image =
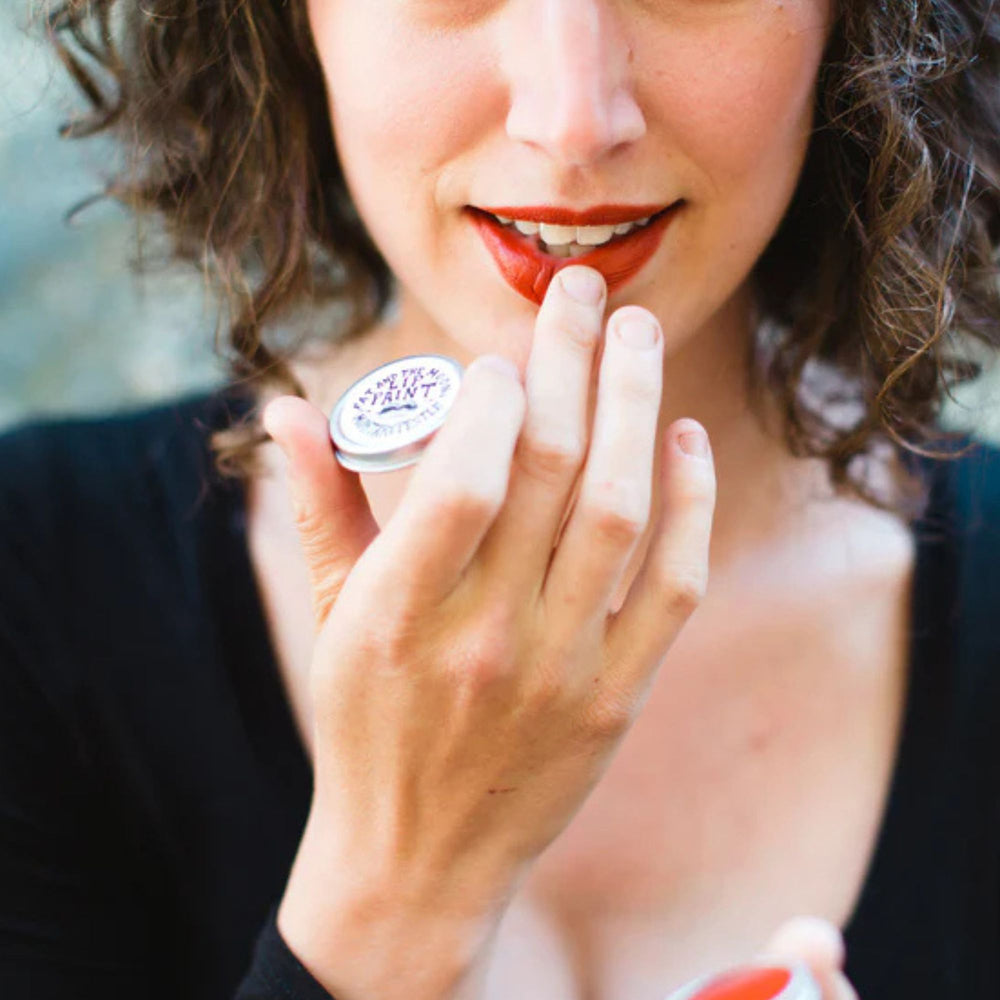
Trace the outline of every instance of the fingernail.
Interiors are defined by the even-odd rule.
[[[261,414],[261,424],[264,430],[275,443],[283,450],[283,446],[281,440],[273,433],[273,425],[276,409],[275,403],[273,400],[266,405]]]
[[[689,455],[704,458],[708,456],[709,452],[708,440],[706,435],[700,431],[689,431],[683,433],[678,436],[678,443],[681,451]]]
[[[656,343],[658,336],[658,325],[650,319],[637,316],[631,316],[616,323],[616,330],[621,341],[628,346],[635,348],[650,348]]]
[[[559,278],[562,287],[571,298],[584,305],[596,305],[602,298],[604,287],[604,283],[600,276],[592,270],[581,266],[560,271]]]

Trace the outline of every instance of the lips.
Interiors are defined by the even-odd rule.
[[[470,218],[508,285],[528,300],[540,306],[552,278],[565,267],[578,264],[595,268],[603,274],[610,294],[635,276],[658,249],[667,228],[683,203],[677,202],[653,217],[647,225],[575,258],[556,258],[545,253],[536,247],[534,237],[524,236],[513,229],[502,225],[489,213],[470,207],[464,210]]]

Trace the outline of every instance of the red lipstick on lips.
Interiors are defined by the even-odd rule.
[[[544,207],[493,208],[481,209],[470,207],[465,208],[504,278],[511,287],[528,300],[540,305],[552,279],[559,270],[576,263],[593,267],[604,275],[610,294],[638,273],[659,247],[666,229],[682,202],[676,202],[664,210],[657,206],[599,206],[583,212]],[[563,226],[609,225],[651,217],[646,226],[611,241],[575,258],[556,258],[537,248],[535,237],[527,236],[500,224],[492,215]]]

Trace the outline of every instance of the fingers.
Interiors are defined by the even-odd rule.
[[[414,610],[435,605],[454,588],[504,502],[506,494],[512,455],[525,413],[524,393],[515,365],[497,355],[483,355],[467,367],[459,392],[446,420],[422,456],[393,515],[379,539],[380,558],[390,560],[385,567],[404,603]]]
[[[662,446],[662,504],[650,546],[619,612],[610,619],[606,642],[609,666],[606,679],[613,690],[637,693],[661,661],[677,633],[701,601],[707,588],[711,531],[716,495],[716,480],[710,448],[704,429],[694,419],[684,418],[667,427]]]
[[[479,558],[491,578],[514,593],[523,594],[540,589],[576,478],[583,463],[588,437],[588,407],[594,355],[601,337],[607,285],[599,271],[581,266],[564,268],[550,286],[535,321],[535,333],[525,379],[526,411],[523,428],[515,450],[508,499],[484,540]],[[576,291],[576,299],[566,287]]]
[[[800,961],[806,964],[822,992],[822,1000],[858,1000],[857,995],[842,970],[845,959],[845,949],[841,932],[834,924],[821,918],[810,916],[798,916],[782,924],[769,940],[759,958],[784,962]]]
[[[597,402],[590,445],[576,503],[564,529],[544,586],[545,607],[575,623],[594,621],[604,627],[607,607],[632,551],[649,521],[652,477],[662,382],[663,339],[657,322],[650,312],[638,307],[622,307],[611,317],[601,363]]]
[[[262,419],[265,430],[277,443],[288,460],[289,489],[300,540],[308,567],[317,630],[323,625],[353,565],[379,532],[357,474],[344,469],[335,459],[329,437],[327,418],[321,411],[306,401],[293,395],[273,399],[264,409]]]

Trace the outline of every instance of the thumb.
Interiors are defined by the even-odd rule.
[[[845,947],[841,931],[830,921],[814,916],[797,916],[783,923],[770,938],[762,954],[757,957],[771,960],[798,961],[805,963],[822,991],[823,1000],[856,1000],[856,994],[841,971],[845,960]]]
[[[327,418],[320,409],[296,396],[280,396],[270,401],[263,410],[262,421],[265,430],[281,449],[288,462],[288,487],[296,524],[310,579],[316,628],[318,632],[329,614],[351,569],[379,531],[357,473],[344,469],[336,459],[329,435]]]

